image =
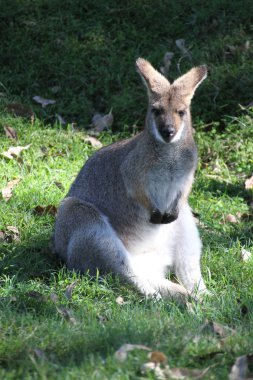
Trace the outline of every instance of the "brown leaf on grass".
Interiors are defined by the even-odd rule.
[[[0,231],[0,241],[8,243],[17,242],[21,241],[20,240],[20,236],[19,232],[17,228],[13,226],[7,226],[5,231]]]
[[[57,207],[53,205],[49,205],[45,206],[36,206],[33,210],[34,214],[38,215],[42,215],[49,214],[53,216],[55,216],[57,212]]]
[[[85,143],[86,142],[94,148],[99,148],[103,147],[103,145],[99,140],[94,137],[90,136],[88,136],[84,138]]]
[[[150,353],[149,352],[148,358],[149,356],[150,361],[156,364],[165,364],[167,362],[167,358],[165,354],[162,352],[158,351],[154,351]]]
[[[33,100],[36,102],[42,105],[42,108],[45,108],[46,106],[55,104],[56,102],[55,100],[43,98],[39,96],[35,96],[34,95]]]
[[[17,140],[18,136],[17,137],[17,133],[15,129],[7,125],[3,125],[5,126],[3,127],[7,138],[9,138],[13,140]]]
[[[3,199],[7,201],[11,198],[13,194],[12,195],[12,191],[16,185],[20,182],[20,179],[15,179],[13,180],[8,182],[7,186],[3,189],[2,190],[2,195]]]
[[[67,321],[74,325],[78,324],[77,323],[77,320],[73,317],[71,311],[62,305],[57,306],[56,304],[56,309],[61,316]]]
[[[253,175],[245,181],[245,189],[249,190],[247,189],[252,189],[253,187]]]
[[[189,50],[189,49],[186,48],[185,44],[185,40],[183,39],[177,39],[175,42],[176,45],[180,51],[182,55],[182,57],[187,57],[190,61],[192,60],[192,56]]]
[[[252,253],[244,249],[241,250],[241,255],[242,261],[246,262],[250,260],[252,256]]]
[[[22,147],[23,146],[11,147],[8,150],[8,151],[2,153],[2,156],[7,157],[5,158],[11,159],[19,157],[20,155],[23,151],[28,149],[31,145],[30,143],[29,145]]]
[[[228,214],[227,216],[226,214],[225,221],[231,223],[236,223],[238,222],[237,218],[233,215],[232,214]]]
[[[16,116],[18,117],[33,118],[34,116],[32,109],[22,104],[17,102],[14,102],[9,104],[6,107],[8,111],[12,113]]]
[[[65,295],[69,301],[72,297],[72,294],[73,290],[77,283],[77,281],[74,281],[74,282],[67,286],[66,288]]]
[[[245,380],[245,377],[247,369],[248,362],[247,357],[247,355],[243,355],[243,356],[238,357],[232,367],[229,376],[229,380]]]
[[[167,76],[171,65],[171,61],[174,55],[174,53],[172,52],[166,52],[163,59],[164,65],[165,66],[160,67],[160,70],[163,75]]]
[[[134,344],[124,344],[115,352],[114,357],[115,359],[121,362],[125,361],[127,358],[128,352],[132,351],[136,349],[150,351],[150,348],[146,346],[142,345]]]
[[[93,131],[96,132],[100,133],[101,132],[105,129],[107,129],[111,127],[113,123],[113,115],[111,111],[108,113],[110,114],[102,115],[99,113],[97,113],[93,116],[92,121]]]
[[[60,190],[65,191],[65,189],[63,185],[60,181],[54,181],[55,186],[57,186]]]
[[[0,240],[4,241],[8,243],[15,242],[19,242],[20,240],[20,234],[18,228],[14,226],[7,226],[5,231],[0,231]]]

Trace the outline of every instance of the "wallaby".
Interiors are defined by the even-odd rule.
[[[187,201],[193,181],[197,162],[197,150],[194,142],[190,111],[191,100],[197,87],[207,76],[206,66],[195,67],[176,80],[172,84],[146,60],[138,57],[136,67],[148,90],[149,102],[144,130],[134,137],[112,144],[97,151],[84,165],[59,208],[55,227],[54,240],[55,250],[62,259],[66,261],[68,268],[84,273],[88,271],[92,275],[110,273],[117,274],[122,278],[135,285],[141,293],[147,296],[177,297],[182,298],[196,291],[206,291],[200,268],[201,243],[192,213]],[[171,269],[176,274],[179,284],[165,278]]]

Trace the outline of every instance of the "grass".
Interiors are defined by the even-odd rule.
[[[13,179],[20,179],[9,201],[0,200],[0,231],[7,231],[9,225],[18,228],[19,241],[0,241],[0,379],[122,379],[157,378],[152,374],[141,376],[140,367],[148,360],[146,352],[137,350],[129,353],[127,360],[121,363],[115,360],[114,353],[123,343],[142,344],[166,353],[170,367],[205,368],[211,366],[204,379],[226,379],[237,356],[253,352],[253,291],[252,282],[253,260],[244,263],[241,259],[242,248],[252,253],[252,190],[244,190],[244,180],[251,175],[253,164],[253,109],[241,110],[237,103],[245,105],[251,101],[252,75],[252,51],[245,43],[252,43],[251,2],[246,2],[243,8],[238,2],[216,1],[206,5],[197,1],[166,4],[159,0],[154,7],[150,1],[123,2],[37,1],[9,1],[0,6],[0,20],[4,27],[1,48],[1,67],[0,126],[9,126],[17,129],[18,141],[12,141],[6,137],[1,127],[0,154],[12,146],[32,145],[22,153],[22,160],[9,160],[1,156],[0,189]],[[58,205],[85,160],[93,153],[94,149],[84,141],[85,131],[73,132],[70,123],[77,122],[80,127],[87,126],[94,111],[107,112],[112,108],[115,119],[114,133],[106,132],[99,136],[101,143],[107,144],[134,133],[143,123],[146,103],[145,92],[134,69],[134,59],[138,56],[147,57],[159,68],[164,52],[172,49],[175,53],[171,69],[172,78],[178,75],[177,64],[182,57],[175,46],[176,38],[185,38],[187,47],[191,46],[192,63],[185,58],[180,61],[183,72],[193,64],[208,63],[210,78],[196,93],[193,110],[200,161],[190,202],[199,219],[199,227],[203,242],[202,268],[205,280],[213,295],[201,304],[193,304],[188,309],[170,301],[153,302],[142,298],[135,290],[110,277],[91,279],[88,275],[81,277],[67,270],[51,253],[50,242],[54,217],[47,213],[41,215],[34,212],[36,206]],[[35,120],[11,114],[6,106],[14,101],[32,108],[36,115]],[[232,328],[224,339],[205,327],[206,319]],[[43,109],[31,101],[34,95],[57,99],[56,104]],[[69,124],[64,128],[55,122],[55,113],[61,114]],[[66,287],[76,281],[70,300],[65,295]],[[236,216],[238,222],[232,223],[226,219],[229,214]],[[115,301],[121,295],[126,303],[121,306]],[[54,86],[60,86],[60,90],[54,95],[50,89]]]

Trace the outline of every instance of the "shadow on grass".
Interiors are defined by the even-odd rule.
[[[250,192],[245,190],[242,184],[238,183],[237,184],[233,184],[208,178],[205,177],[204,189],[214,195],[225,194],[229,196],[230,197],[240,197],[242,198],[248,203],[253,201],[253,194]]]
[[[151,1],[133,1],[130,6],[113,0],[96,2],[76,0],[63,4],[60,0],[32,1],[28,0],[16,1],[3,2],[0,12],[3,33],[0,51],[1,63],[0,81],[9,98],[17,99],[25,103],[30,103],[39,117],[48,122],[55,121],[55,112],[61,115],[69,122],[77,121],[83,126],[87,126],[90,122],[93,111],[107,112],[113,107],[117,116],[114,127],[120,130],[125,124],[130,125],[140,119],[144,120],[146,96],[142,89],[143,106],[140,110],[140,82],[134,69],[134,61],[139,55],[149,59],[158,67],[162,62],[164,53],[169,50],[175,53],[170,70],[170,76],[174,78],[192,66],[205,62],[210,68],[210,77],[200,90],[193,107],[205,121],[219,120],[222,115],[235,113],[238,103],[246,105],[251,101],[252,75],[252,54],[249,47],[251,39],[251,16],[253,9],[252,1],[245,0],[243,8],[240,3],[216,0],[200,6],[198,1],[169,3],[159,0],[154,7]],[[35,95],[56,99],[56,103],[48,108],[37,107],[31,98]],[[186,38],[186,47],[190,53],[190,59],[177,49],[175,41],[180,38]],[[160,23],[154,23],[158,18]]]
[[[2,259],[0,263],[0,272],[6,276],[15,276],[18,281],[25,281],[29,279],[41,278],[45,281],[49,280],[52,273],[58,270],[62,267],[62,264],[56,255],[52,252],[51,242],[50,238],[43,237],[39,236],[33,236],[29,241],[22,243],[0,243],[0,247]]]

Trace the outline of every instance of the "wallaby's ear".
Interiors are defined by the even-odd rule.
[[[207,67],[204,65],[201,66],[192,68],[192,69],[182,76],[173,82],[173,88],[176,92],[179,97],[183,98],[184,102],[188,103],[189,105],[194,94],[196,89],[207,76]]]
[[[155,100],[160,98],[164,93],[168,92],[170,85],[169,81],[161,74],[153,68],[153,66],[146,60],[142,58],[138,58],[136,61],[136,66],[137,70],[141,76],[148,90],[149,96],[151,100]]]

